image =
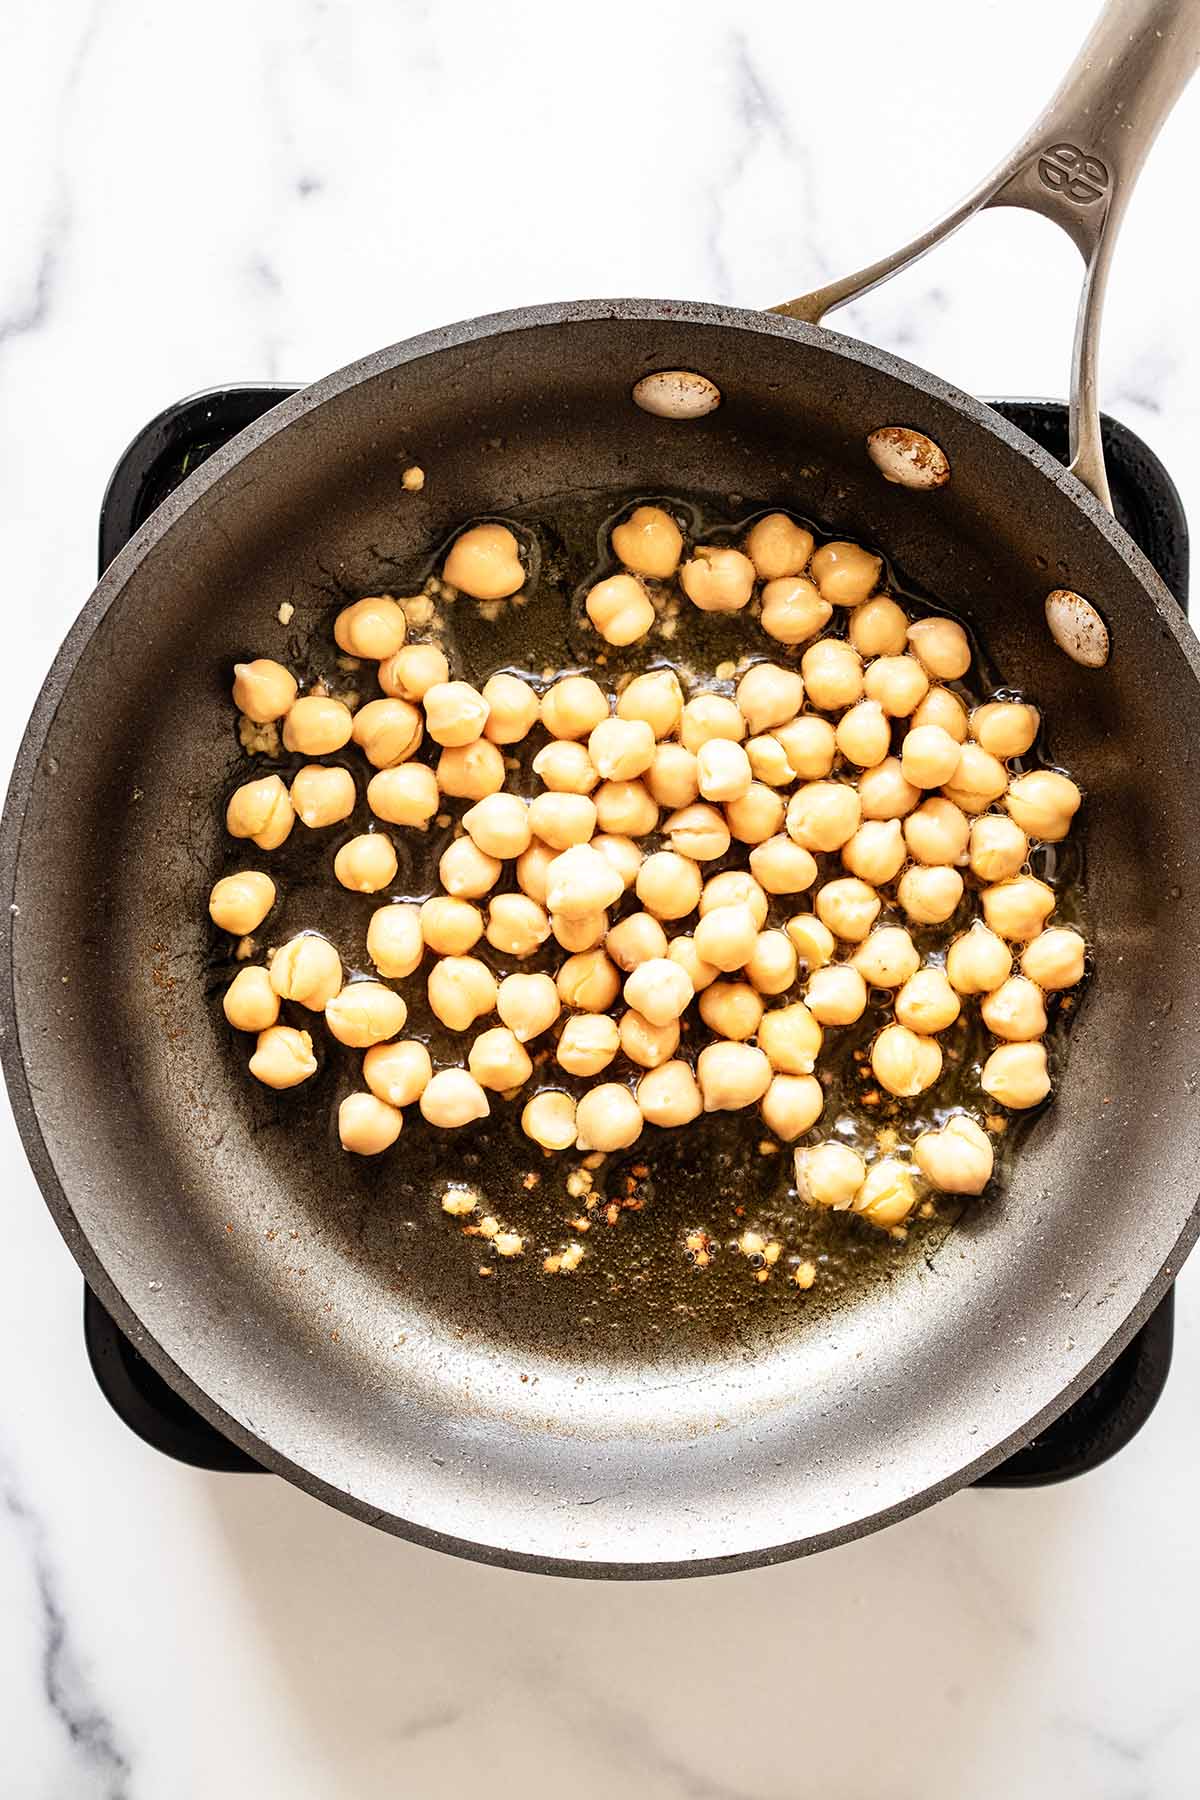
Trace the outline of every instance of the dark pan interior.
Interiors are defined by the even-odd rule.
[[[112,567],[57,662],[19,760],[5,824],[13,985],[5,1068],[40,1181],[89,1278],[169,1379],[255,1455],[359,1516],[448,1547],[502,1560],[595,1573],[681,1572],[765,1560],[864,1531],[993,1461],[1133,1331],[1191,1237],[1196,1184],[1197,855],[1188,788],[1197,691],[1193,641],[1145,561],[1049,459],[990,413],[915,371],[821,331],[716,309],[615,302],[487,320],[383,353],[284,404],[183,486]],[[415,1132],[397,1173],[344,1157],[329,1134],[334,1069],[303,1100],[277,1100],[250,1087],[208,993],[216,979],[203,896],[227,852],[217,804],[233,766],[227,676],[232,654],[284,648],[276,607],[290,599],[297,643],[326,623],[336,595],[394,588],[466,516],[551,511],[569,490],[600,518],[615,495],[684,492],[781,504],[882,547],[899,570],[973,625],[998,667],[1051,714],[1051,751],[1087,789],[1088,911],[1097,962],[1053,1106],[1032,1127],[1003,1198],[823,1304],[679,1307],[679,1291],[500,1272],[484,1281],[446,1233],[433,1189],[444,1169],[479,1171],[461,1140],[436,1165]],[[953,483],[933,496],[887,486],[862,453],[865,431],[895,421],[927,429],[950,455]],[[1050,644],[1040,605],[1055,584],[1092,595],[1112,626],[1115,656],[1101,673],[1082,671]],[[726,401],[709,419],[684,425],[655,421],[630,404],[631,382],[654,367],[697,367],[720,384]],[[430,476],[420,496],[399,495],[399,470],[415,459]]]

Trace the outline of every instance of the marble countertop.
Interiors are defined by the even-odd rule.
[[[969,1492],[872,1540],[775,1570],[652,1586],[564,1582],[472,1566],[370,1532],[271,1478],[202,1475],[168,1462],[131,1437],[100,1398],[83,1355],[80,1276],[45,1213],[5,1109],[0,1135],[6,1226],[0,1266],[0,1787],[6,1800],[193,1800],[217,1793],[267,1800],[444,1800],[477,1792],[652,1800],[1010,1800],[1011,1795],[1167,1800],[1194,1794],[1200,1734],[1200,1280],[1181,1278],[1176,1366],[1154,1419],[1119,1459],[1074,1485],[1038,1492]],[[112,461],[142,421],[182,393],[229,379],[306,379],[430,324],[528,301],[627,292],[769,304],[859,264],[920,227],[996,158],[1033,115],[1088,24],[1092,0],[827,8],[615,0],[600,16],[534,0],[517,10],[470,0],[261,0],[188,9],[117,0],[8,9],[0,26],[0,420],[0,550],[9,637],[0,754],[6,766],[47,664],[93,581],[97,505]],[[998,213],[840,321],[979,393],[1062,393],[1077,278],[1076,253],[1040,220]],[[1103,400],[1158,450],[1200,513],[1200,369],[1194,344],[1195,242],[1174,243],[1200,147],[1200,90],[1168,124],[1133,203],[1111,288]]]

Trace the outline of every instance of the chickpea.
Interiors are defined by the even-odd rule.
[[[455,898],[470,899],[480,898],[489,892],[499,878],[503,866],[500,861],[481,852],[468,836],[453,840],[439,859],[439,879],[447,894]]]
[[[426,1045],[416,1040],[403,1040],[376,1044],[368,1049],[363,1060],[363,1075],[370,1092],[393,1107],[403,1107],[417,1101],[432,1077],[432,1064]]]
[[[553,740],[539,751],[532,761],[533,770],[550,792],[583,795],[589,795],[597,784],[599,777],[584,744],[572,740]]]
[[[566,918],[579,918],[614,904],[624,892],[623,880],[607,859],[588,844],[578,844],[560,853],[548,866],[546,904],[551,912],[563,914]]]
[[[714,807],[704,803],[697,803],[672,813],[665,822],[664,830],[675,852],[694,861],[707,861],[716,860],[725,855],[730,846],[731,834],[723,815]]]
[[[644,1068],[655,1068],[673,1057],[678,1047],[680,1028],[677,1020],[672,1020],[660,1025],[653,1023],[636,1010],[630,1009],[623,1014],[619,1023],[619,1035],[622,1052],[631,1061]]]
[[[944,970],[934,967],[922,967],[912,974],[899,989],[895,996],[894,1009],[897,1022],[919,1035],[932,1036],[949,1027],[960,1015],[961,1003]]]
[[[483,735],[493,745],[506,745],[523,741],[539,718],[540,704],[537,694],[526,680],[507,672],[498,672],[489,678],[480,692],[489,709]]]
[[[766,923],[769,907],[767,896],[754,877],[747,871],[734,869],[712,876],[704,883],[699,904],[699,911],[702,917],[721,907],[744,904],[749,907],[758,930],[762,930]]]
[[[482,738],[468,745],[445,748],[440,754],[436,768],[436,778],[440,791],[446,796],[479,800],[504,788],[505,768],[502,754],[495,745]]]
[[[984,1090],[1001,1105],[1016,1110],[1023,1110],[1038,1104],[1050,1093],[1051,1085],[1044,1045],[1036,1042],[1004,1043],[990,1054],[981,1072],[980,1083]]]
[[[779,834],[785,819],[784,803],[781,797],[760,783],[752,782],[744,795],[725,804],[725,817],[732,836],[740,842],[756,846]]]
[[[513,532],[501,524],[488,522],[471,527],[460,534],[451,547],[443,568],[443,578],[448,584],[475,599],[492,600],[507,598],[522,586],[525,576],[520,557],[520,546]]]
[[[901,768],[906,780],[920,788],[934,788],[953,783],[961,758],[961,745],[937,724],[914,727],[906,733],[901,746]]]
[[[445,956],[431,968],[427,981],[427,994],[430,1007],[439,1020],[452,1030],[464,1032],[478,1019],[496,1010],[497,983],[490,969],[478,959],[468,956]]]
[[[562,1004],[579,1011],[596,1012],[606,1011],[615,1001],[621,989],[620,973],[604,951],[593,950],[588,952],[573,954],[564,962],[557,975],[557,992]]]
[[[561,1008],[558,991],[553,978],[546,973],[515,973],[504,978],[498,985],[496,1009],[502,1021],[513,1033],[519,1042],[524,1043],[540,1035],[554,1024],[559,1016]]]
[[[443,652],[433,643],[408,644],[381,663],[378,672],[379,685],[387,696],[419,703],[430,688],[449,682],[449,665]]]
[[[657,829],[658,821],[658,806],[641,780],[603,782],[594,794],[598,822],[604,834],[635,837],[648,835]]]
[[[231,796],[226,807],[226,828],[235,838],[250,838],[260,849],[269,850],[279,848],[291,831],[295,816],[288,792],[279,776],[271,775],[240,785]]]
[[[904,820],[903,834],[910,853],[917,862],[929,865],[955,864],[963,860],[966,854],[970,830],[968,819],[958,806],[944,797],[934,796],[926,800]]]
[[[904,818],[921,800],[921,793],[904,777],[899,758],[892,755],[873,768],[863,772],[857,784],[863,819],[883,819]]]
[[[814,582],[806,577],[772,579],[763,586],[760,624],[767,635],[784,644],[795,645],[814,637],[828,622],[832,615],[832,606],[821,595]]]
[[[1037,936],[1054,907],[1055,899],[1053,892],[1046,884],[1032,877],[1020,876],[982,890],[981,896],[986,923],[1002,938],[1023,943]]]
[[[971,665],[971,648],[967,634],[961,625],[945,617],[932,616],[916,620],[907,631],[909,645],[930,677],[940,681],[957,680],[965,676]]]
[[[414,972],[421,962],[424,950],[421,909],[410,902],[383,906],[374,911],[368,924],[366,943],[368,955],[382,975],[390,979],[401,979]]]
[[[652,729],[645,721],[611,717],[603,720],[593,729],[588,740],[588,752],[591,762],[604,780],[630,781],[650,768],[655,755],[655,741]]]
[[[700,793],[704,799],[717,802],[737,800],[747,792],[751,784],[752,774],[748,758],[742,745],[715,737],[705,742],[697,753],[697,776]]]
[[[828,1141],[796,1154],[796,1173],[797,1187],[801,1197],[808,1205],[824,1209],[847,1210],[866,1177],[866,1167],[862,1157],[850,1147],[835,1141]]]
[[[532,841],[528,849],[516,859],[515,867],[518,884],[522,891],[544,907],[546,899],[548,869],[558,852],[539,841]]]
[[[280,1006],[279,998],[271,984],[268,971],[259,966],[245,966],[238,971],[223,996],[223,1010],[228,1023],[237,1030],[260,1033],[276,1023]]]
[[[559,945],[572,954],[588,951],[604,943],[609,927],[609,917],[606,910],[599,909],[576,916],[569,916],[559,912],[551,912],[550,917],[551,931]]]
[[[609,701],[597,683],[589,677],[575,675],[562,678],[547,689],[541,700],[541,723],[552,738],[576,740],[587,737],[598,723],[609,716]]]
[[[849,622],[849,640],[854,649],[864,658],[899,655],[906,650],[908,619],[902,608],[890,596],[880,595],[858,606],[852,611]]]
[[[1037,769],[1012,781],[1005,798],[1005,804],[1011,817],[1028,834],[1045,842],[1058,842],[1067,835],[1073,818],[1081,803],[1082,796],[1076,784],[1067,777],[1048,769]]]
[[[907,929],[891,926],[873,930],[852,957],[852,964],[872,987],[890,989],[899,988],[920,967],[920,958]]]
[[[472,1074],[462,1068],[446,1068],[435,1073],[420,1095],[418,1103],[422,1115],[430,1125],[445,1129],[459,1128],[489,1116],[490,1108],[485,1091]]]
[[[740,551],[726,547],[697,545],[691,559],[683,564],[679,576],[680,584],[688,598],[702,611],[728,613],[740,610],[746,606],[752,595],[756,574],[753,563]]]
[[[481,1087],[504,1094],[517,1089],[530,1079],[533,1069],[531,1059],[513,1032],[505,1027],[493,1027],[479,1034],[468,1053],[468,1071]]]
[[[947,687],[933,686],[911,716],[911,727],[915,729],[930,726],[938,726],[960,745],[965,742],[968,734],[967,713],[961,701]]]
[[[740,743],[746,737],[746,725],[741,711],[731,699],[715,693],[707,692],[698,695],[684,706],[680,719],[680,738],[683,746],[694,754],[698,753],[703,744],[713,739],[722,739]]]
[[[744,1041],[754,1036],[758,1029],[764,1013],[763,1001],[754,987],[747,982],[715,980],[700,992],[698,1008],[703,1023],[720,1038],[732,1041]]]
[[[835,941],[832,931],[814,914],[797,914],[788,920],[785,928],[790,941],[796,950],[799,965],[810,971],[822,967],[832,960],[835,950]]]
[[[677,729],[682,714],[683,696],[678,678],[672,669],[660,668],[637,676],[627,684],[618,697],[616,707],[617,716],[622,720],[643,722],[649,725],[656,740]]]
[[[403,1122],[403,1113],[371,1093],[357,1092],[345,1097],[340,1104],[338,1115],[339,1136],[342,1148],[351,1153],[363,1155],[376,1155],[389,1148],[399,1137]]]
[[[644,1017],[653,1026],[660,1027],[672,1024],[680,1018],[694,996],[693,986],[685,971],[665,954],[665,941],[662,954],[638,962],[624,983],[624,998],[627,1006]]]
[[[861,820],[861,807],[857,791],[845,782],[809,782],[794,792],[788,804],[786,818],[787,833],[797,843],[812,852],[830,852],[842,848],[858,830]]]
[[[873,1164],[851,1202],[851,1209],[881,1229],[891,1231],[902,1225],[914,1208],[918,1198],[911,1167],[903,1158],[886,1157]]]
[[[1075,986],[1084,976],[1086,945],[1082,936],[1074,929],[1058,927],[1044,931],[1025,948],[1021,958],[1021,967],[1024,974],[1044,990],[1053,991]]]
[[[340,991],[343,981],[342,963],[334,946],[314,932],[303,932],[289,940],[274,952],[269,967],[271,985],[281,998],[294,1001],[317,1013],[323,1011],[328,1001]]]
[[[606,1083],[593,1088],[580,1099],[576,1107],[577,1147],[582,1150],[595,1150],[607,1153],[630,1147],[640,1136],[644,1121],[636,1100],[628,1088],[618,1083]]]
[[[505,860],[516,858],[529,848],[533,836],[528,802],[516,795],[501,792],[485,796],[463,815],[463,825],[477,847],[489,855]]]
[[[929,1088],[940,1076],[942,1065],[942,1051],[935,1039],[921,1036],[902,1025],[888,1025],[878,1034],[871,1049],[871,1066],[877,1080],[887,1091],[901,1098],[912,1098]]]
[[[827,721],[808,714],[775,731],[772,735],[783,749],[794,778],[806,781],[823,779],[831,773],[837,750],[835,728]]]
[[[746,1044],[722,1041],[706,1046],[699,1054],[696,1073],[705,1111],[738,1110],[755,1104],[763,1098],[771,1083],[772,1069],[764,1050]]]
[[[914,924],[943,924],[953,915],[962,899],[964,885],[962,877],[956,869],[940,866],[914,866],[907,870],[898,883],[897,895],[900,906]]]
[[[990,1140],[975,1120],[964,1114],[955,1114],[941,1131],[927,1130],[918,1137],[913,1147],[914,1156],[928,1183],[938,1191],[960,1194],[980,1194],[986,1186],[993,1172],[994,1154]]]
[[[774,787],[789,786],[795,776],[782,744],[776,736],[767,733],[750,739],[745,746],[755,781]]]
[[[367,790],[367,800],[370,810],[385,822],[425,829],[438,810],[440,799],[436,777],[432,769],[421,763],[410,762],[391,769],[380,771],[370,779]]]
[[[329,696],[308,695],[295,700],[284,720],[282,735],[284,747],[291,752],[311,756],[330,754],[343,748],[350,739],[353,728],[353,717],[348,707],[341,701]]]
[[[445,747],[461,747],[473,743],[482,736],[490,714],[489,704],[480,693],[466,682],[452,680],[429,687],[423,698],[426,725],[432,740]]]
[[[589,842],[594,834],[597,815],[594,802],[586,795],[552,791],[537,796],[529,803],[528,818],[530,827],[535,838],[558,851]]]
[[[620,1047],[620,1038],[617,1023],[605,1014],[588,1013],[574,1016],[567,1021],[560,1036],[556,1050],[556,1061],[569,1073],[577,1076],[590,1077],[602,1072],[612,1061]]]
[[[380,662],[394,655],[406,643],[407,621],[403,608],[390,596],[365,597],[343,608],[336,617],[333,630],[336,644],[346,655]]]
[[[210,891],[209,914],[219,928],[239,937],[253,933],[267,916],[276,899],[276,885],[269,876],[259,871],[250,870],[229,875],[218,880]]]
[[[356,835],[339,849],[334,858],[334,873],[337,881],[351,892],[370,894],[386,888],[396,877],[398,865],[395,849],[387,835],[378,831]]]
[[[235,706],[254,723],[263,724],[275,721],[285,716],[296,700],[298,683],[284,666],[271,659],[259,658],[247,663],[235,663],[232,695]]]
[[[967,812],[973,814],[985,811],[990,804],[1004,794],[1008,781],[1007,771],[1000,761],[983,750],[975,743],[967,742],[960,747],[960,759],[953,783],[945,787],[946,796]]]
[[[532,955],[551,935],[550,921],[542,907],[526,895],[509,893],[495,896],[490,903],[486,935],[488,943],[504,956],[521,959]]]
[[[466,900],[444,895],[431,898],[420,906],[419,913],[424,946],[438,955],[462,956],[472,949],[483,935],[484,923],[481,910]]]
[[[618,647],[627,646],[646,636],[656,620],[655,610],[641,581],[631,573],[620,573],[606,578],[590,588],[585,599],[585,609],[592,624],[605,642]]]
[[[631,838],[622,835],[601,833],[591,839],[591,847],[603,855],[620,876],[627,892],[633,886],[644,861],[644,854],[639,845]]]
[[[659,921],[648,912],[640,911],[629,915],[607,933],[604,949],[622,971],[630,973],[644,962],[667,957],[667,937]]]
[[[1008,978],[998,989],[983,998],[980,1010],[984,1022],[994,1036],[1009,1042],[1022,1042],[1042,1038],[1047,1028],[1047,1017],[1040,989],[1022,974]]]
[[[333,1036],[343,1044],[365,1049],[396,1036],[406,1023],[408,1009],[403,999],[391,989],[379,982],[364,979],[350,982],[328,1001],[325,1010],[326,1023]]]
[[[850,964],[836,964],[816,969],[810,976],[804,996],[808,1009],[821,1026],[845,1026],[855,1023],[865,1011],[868,997],[866,984],[859,970]]]
[[[861,942],[868,934],[881,908],[881,902],[875,890],[857,878],[847,877],[828,882],[817,891],[815,905],[819,920],[846,942]]]
[[[845,867],[854,875],[874,886],[881,886],[894,879],[907,858],[907,850],[899,820],[865,821],[843,847],[842,858]]]
[[[662,743],[657,746],[652,764],[646,775],[646,786],[656,803],[674,810],[682,809],[697,800],[699,792],[697,761],[696,755],[677,743]]]
[[[1028,856],[1028,842],[1024,832],[1011,818],[997,814],[983,814],[974,820],[970,829],[970,868],[981,880],[992,883],[1004,880],[1020,872]]]
[[[665,580],[674,575],[679,565],[683,547],[683,537],[674,519],[662,508],[651,506],[639,506],[611,532],[612,553],[626,568],[649,578]]]
[[[1036,707],[1022,702],[1001,701],[987,703],[976,708],[970,714],[970,733],[984,751],[1003,761],[1023,756],[1033,747],[1040,725],[1040,716]]]
[[[789,1074],[811,1074],[823,1042],[823,1029],[805,1003],[797,1001],[765,1013],[758,1031],[758,1043],[774,1070]]]
[[[806,566],[813,549],[813,534],[783,513],[775,512],[758,519],[747,534],[744,545],[745,552],[752,562],[759,579],[765,581],[800,575]]]
[[[715,966],[703,960],[696,951],[693,938],[687,934],[670,940],[667,953],[670,959],[678,964],[687,974],[697,994],[715,980],[719,972]]]
[[[835,605],[856,607],[867,599],[877,585],[882,567],[882,559],[847,541],[833,541],[822,546],[812,555],[811,572],[823,597]]]
[[[928,693],[929,681],[924,669],[914,656],[902,655],[876,658],[865,671],[864,686],[868,697],[878,701],[886,713],[893,717],[906,719],[916,708]]]
[[[791,1143],[808,1131],[821,1115],[824,1105],[824,1090],[816,1077],[775,1074],[760,1102],[760,1109],[765,1123],[770,1131],[783,1142]]]
[[[524,1134],[546,1150],[564,1150],[574,1147],[576,1142],[576,1103],[570,1095],[559,1090],[545,1089],[528,1102],[522,1112],[521,1123]]]
[[[850,644],[838,639],[826,638],[813,643],[802,657],[801,669],[808,700],[816,708],[826,711],[840,711],[860,700],[864,690],[863,660]]]
[[[671,1060],[650,1071],[639,1081],[636,1091],[637,1104],[646,1122],[662,1128],[678,1127],[690,1123],[698,1117],[704,1108],[701,1093],[689,1066],[681,1060]]]
[[[728,972],[743,967],[752,954],[760,927],[749,905],[742,903],[716,907],[701,918],[692,937],[700,959]]]
[[[958,993],[970,995],[991,992],[1000,987],[1010,973],[1012,961],[1011,953],[1001,939],[980,921],[976,920],[967,932],[952,942],[947,953],[946,968],[948,979]]]
[[[301,768],[294,777],[290,792],[291,804],[296,814],[308,829],[318,829],[342,821],[350,816],[356,804],[356,790],[353,776],[346,768],[309,764]]]
[[[315,1074],[318,1064],[312,1050],[312,1040],[309,1033],[286,1026],[273,1025],[258,1033],[256,1048],[249,1060],[250,1073],[264,1085],[279,1090],[295,1087]]]
[[[861,700],[843,714],[835,733],[837,748],[847,760],[863,768],[878,766],[888,756],[891,743],[891,722],[877,701]]]
[[[736,703],[746,721],[747,728],[753,734],[765,733],[773,727],[787,723],[799,713],[804,699],[804,688],[801,676],[794,671],[769,662],[754,664],[739,681],[736,692]]]
[[[768,895],[796,894],[805,891],[817,880],[818,868],[812,854],[783,833],[777,833],[753,848],[749,859],[751,872]]]

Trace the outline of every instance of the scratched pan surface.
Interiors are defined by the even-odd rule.
[[[1011,1451],[1115,1355],[1161,1294],[1196,1233],[1200,858],[1189,763],[1199,708],[1195,641],[1143,556],[1060,467],[992,412],[916,369],[836,335],[759,315],[693,305],[603,301],[479,320],[384,351],[283,403],[185,482],[115,561],[59,652],[19,754],[3,823],[4,1065],[20,1130],[47,1201],[92,1286],[153,1363],[202,1413],[265,1464],[353,1515],[439,1547],[518,1566],[594,1575],[682,1574],[764,1563],[859,1535],[947,1493]],[[505,1265],[492,1277],[437,1204],[447,1178],[469,1178],[539,1249],[566,1238],[567,1200],[500,1124],[478,1138],[438,1139],[410,1120],[396,1153],[373,1164],[341,1154],[329,1122],[350,1070],[330,1056],[309,1091],[277,1099],[249,1083],[215,998],[224,973],[202,901],[227,852],[218,802],[236,772],[227,683],[231,656],[281,645],[276,605],[292,600],[291,653],[316,657],[338,595],[403,588],[461,520],[483,513],[537,521],[544,580],[524,619],[456,626],[468,665],[588,658],[558,600],[594,566],[602,521],[623,496],[689,494],[732,519],[737,502],[782,505],[882,548],[898,574],[968,620],[1005,676],[1048,708],[1054,754],[1087,789],[1088,911],[1097,960],[1053,1105],[1032,1124],[1002,1196],[885,1255],[850,1231],[823,1298],[754,1285],[727,1257],[710,1283],[683,1266],[677,1241],[691,1209],[732,1222],[738,1194],[761,1203],[767,1178],[747,1122],[638,1147],[650,1172],[646,1206],[590,1233],[584,1269],[567,1280]],[[919,496],[884,484],[862,453],[866,430],[897,421],[929,431],[953,464],[949,488]],[[1089,593],[1110,621],[1115,654],[1102,673],[1080,670],[1049,643],[1040,604],[1056,584]],[[662,366],[702,369],[724,392],[720,410],[686,426],[652,419],[630,404],[632,382]],[[312,886],[320,855],[284,867],[278,935],[314,916],[343,944],[362,933],[369,905]],[[399,496],[398,472],[414,459],[430,472],[421,496]],[[428,891],[419,857],[401,867],[400,891]]]

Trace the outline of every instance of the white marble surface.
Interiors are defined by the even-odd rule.
[[[145,1450],[105,1408],[83,1359],[79,1276],[44,1212],[6,1114],[0,1133],[6,1223],[0,1269],[0,1788],[5,1800],[193,1800],[215,1794],[312,1800],[630,1792],[642,1800],[949,1800],[1070,1795],[1165,1800],[1195,1794],[1200,1727],[1200,1281],[1182,1278],[1176,1366],[1164,1400],[1137,1444],[1085,1482],[1043,1493],[969,1493],[872,1541],[774,1571],[654,1587],[568,1583],[476,1568],[371,1533],[268,1478],[199,1476]],[[191,9],[127,0],[14,1],[0,19],[0,548],[8,637],[0,757],[7,763],[49,658],[92,582],[96,507],[112,460],[142,420],[181,393],[229,378],[306,378],[433,323],[534,299],[629,292],[771,303],[884,250],[952,198],[1026,124],[1087,24],[1092,0],[781,7],[700,0],[573,9],[544,0],[497,8],[475,0],[220,0]],[[1073,302],[1074,253],[1039,221],[999,214],[848,316],[847,324],[980,392],[1062,392]],[[1194,208],[1184,184],[1200,153],[1200,91],[1168,126],[1132,208],[1113,286],[1105,360],[1105,402],[1158,447],[1200,515]]]

